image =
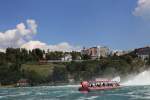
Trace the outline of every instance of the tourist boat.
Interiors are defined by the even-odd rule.
[[[121,87],[120,86],[119,82],[112,80],[105,79],[101,79],[99,80],[89,81],[85,81],[81,82],[81,87],[79,87],[79,91],[83,92],[87,92],[99,90],[108,90],[113,89]]]

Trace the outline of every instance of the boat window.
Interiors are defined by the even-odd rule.
[[[91,84],[87,85],[90,87],[91,87]]]
[[[117,85],[114,83],[111,85],[114,87]]]
[[[110,83],[110,86],[112,86],[112,83]]]
[[[117,86],[120,86],[118,85],[120,84],[116,83]]]
[[[101,85],[101,83],[99,82],[95,84],[97,85],[96,86],[100,87]]]
[[[108,83],[108,86],[112,86],[112,83]]]
[[[103,83],[102,86],[105,86],[105,83]]]
[[[93,87],[97,84],[93,83],[89,83],[91,84],[88,86]]]
[[[93,87],[94,86],[97,84],[93,83]]]

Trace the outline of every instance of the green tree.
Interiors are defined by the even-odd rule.
[[[84,60],[87,60],[91,59],[91,56],[87,54],[84,54],[80,57]]]
[[[67,71],[65,67],[56,67],[58,66],[54,67],[53,71],[52,78],[54,82],[61,82],[59,81],[67,82],[68,80],[67,81],[68,77]]]
[[[54,52],[50,52],[46,54],[47,61],[48,60],[60,60],[63,56],[64,55],[63,52],[55,51]]]
[[[37,48],[32,50],[32,55],[35,61],[37,61],[43,58],[43,51],[41,49]]]
[[[73,51],[70,53],[72,57],[72,60],[78,60],[79,58],[80,56],[81,58],[81,53],[79,52]]]

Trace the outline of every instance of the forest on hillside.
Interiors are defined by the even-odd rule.
[[[37,49],[29,50],[18,48],[8,48],[7,47],[6,52],[0,52],[0,81],[1,85],[4,85],[15,84],[18,80],[23,79],[27,79],[29,80],[31,85],[36,85],[52,83],[68,83],[70,79],[74,79],[76,83],[83,80],[87,80],[92,79],[96,77],[114,77],[119,75],[119,76],[123,77],[131,73],[138,73],[143,70],[149,68],[150,62],[150,58],[145,61],[141,60],[134,52],[132,52],[128,54],[120,56],[115,55],[106,57],[107,58],[103,58],[96,60],[91,60],[89,56],[85,55],[81,55],[80,52],[71,52],[70,53],[74,59],[78,56],[80,55],[84,60],[80,62],[73,61],[69,62],[50,63],[42,64],[44,65],[39,64],[39,60],[43,59],[43,54],[45,54],[44,50]],[[60,52],[56,51],[54,52],[50,52],[46,55],[46,59],[58,59],[64,55],[64,52]]]

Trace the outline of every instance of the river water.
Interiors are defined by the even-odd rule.
[[[149,70],[141,72],[137,75],[130,75],[127,80],[120,84],[124,87],[122,87],[117,89],[102,91],[98,91],[86,93],[80,93],[78,90],[79,85],[75,85],[57,86],[43,86],[35,87],[17,88],[0,88],[0,100],[150,100],[150,70]],[[117,79],[119,78],[115,78],[113,79]]]
[[[87,93],[80,93],[78,90],[78,86],[52,86],[54,87],[48,86],[40,86],[42,87],[37,87],[19,88],[1,88],[0,91],[0,100],[150,100],[150,86],[130,86],[122,87],[118,89],[103,91],[99,91]]]

